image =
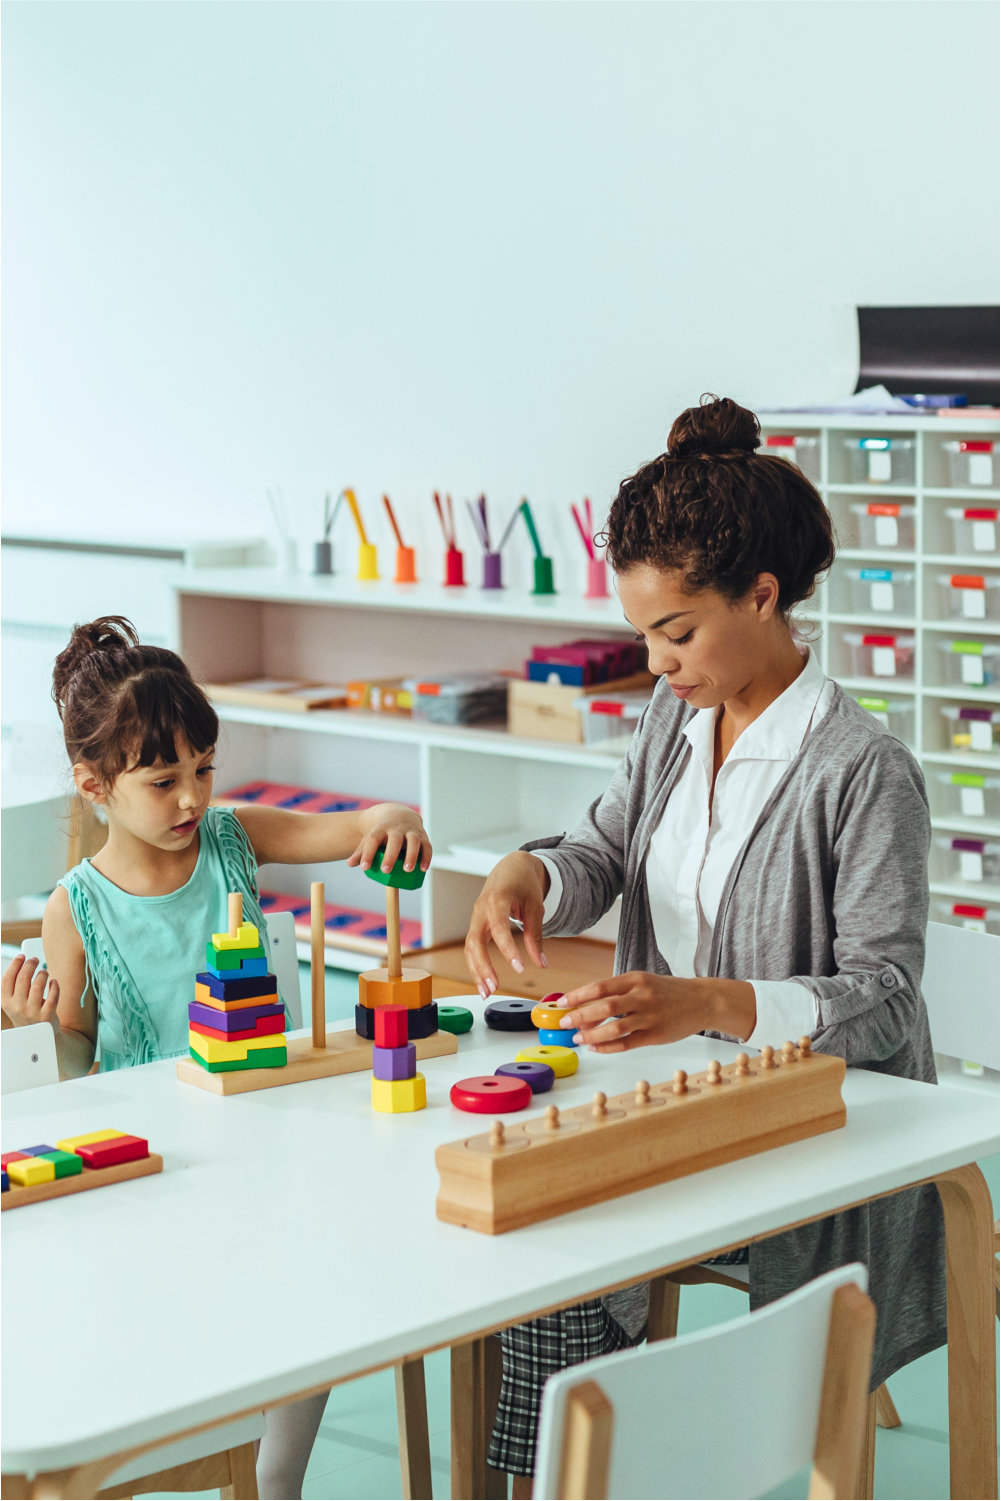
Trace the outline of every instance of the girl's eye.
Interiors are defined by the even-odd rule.
[[[208,764],[210,765],[203,766],[198,769],[198,776],[206,775],[214,772],[216,768],[214,764]]]
[[[671,644],[677,645],[684,644],[690,640],[693,634],[693,630],[690,630],[680,638],[668,638]]]
[[[167,779],[155,782],[151,785],[158,790],[163,790],[167,789],[172,785],[173,779]]]

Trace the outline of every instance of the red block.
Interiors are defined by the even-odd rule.
[[[29,1155],[21,1151],[11,1151],[0,1156],[0,1168],[6,1168],[8,1163],[22,1160],[26,1160]]]
[[[207,1037],[225,1042],[257,1038],[261,1036],[279,1034],[283,1032],[285,1027],[284,1015],[270,1017],[261,1017],[256,1027],[247,1030],[229,1031],[213,1028],[189,1019],[189,1029]]]
[[[408,1008],[403,1005],[394,1004],[375,1007],[375,1032],[374,1041],[376,1046],[382,1048],[392,1048],[405,1047],[408,1042]]]
[[[122,1163],[143,1159],[149,1156],[148,1141],[131,1135],[125,1135],[115,1138],[76,1147],[75,1152],[83,1161],[86,1167],[93,1169],[107,1168]]]

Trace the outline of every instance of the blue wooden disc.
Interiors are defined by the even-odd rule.
[[[484,1010],[484,1019],[488,1027],[496,1030],[513,1031],[528,1031],[535,1030],[531,1015],[534,1003],[531,999],[504,998],[489,1003]]]
[[[555,1078],[554,1070],[546,1064],[536,1063],[526,1061],[520,1062],[515,1061],[503,1064],[495,1070],[495,1074],[519,1078],[528,1083],[533,1094],[545,1092],[552,1088]]]
[[[540,1029],[538,1034],[540,1045],[557,1046],[566,1046],[570,1047],[577,1046],[573,1039],[576,1033],[574,1028],[561,1029]]]

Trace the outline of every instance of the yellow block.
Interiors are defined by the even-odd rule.
[[[515,1055],[515,1061],[543,1063],[552,1068],[556,1077],[566,1077],[577,1072],[579,1060],[575,1048],[552,1045],[535,1045],[524,1048]]]
[[[383,1080],[372,1077],[371,1105],[375,1110],[385,1113],[401,1113],[412,1112],[426,1107],[426,1091],[424,1075],[417,1073],[413,1078],[401,1080]]]
[[[6,1170],[11,1181],[22,1186],[29,1186],[54,1180],[55,1176],[55,1166],[53,1162],[34,1157],[8,1162]]]
[[[208,1037],[190,1028],[189,1033],[189,1044],[209,1063],[240,1061],[247,1059],[253,1052],[286,1046],[286,1036],[282,1033],[231,1042],[224,1042]]]
[[[57,1149],[69,1152],[75,1152],[78,1147],[112,1139],[127,1134],[115,1129],[105,1129],[69,1138],[62,1139],[56,1142]]]
[[[241,924],[235,936],[228,933],[214,933],[211,940],[214,947],[220,950],[247,949],[257,949],[260,945],[259,931],[254,924]]]

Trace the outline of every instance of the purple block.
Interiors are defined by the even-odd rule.
[[[533,1094],[545,1092],[552,1088],[555,1077],[554,1071],[549,1065],[530,1061],[514,1061],[502,1065],[495,1069],[496,1075],[518,1078],[529,1084]]]
[[[37,1157],[47,1153],[51,1153],[56,1150],[53,1146],[45,1144],[39,1144],[18,1149],[29,1157]]]
[[[280,1004],[266,1004],[252,1005],[225,1012],[198,1002],[190,1002],[188,1008],[189,1020],[220,1031],[233,1032],[250,1030],[255,1027],[260,1018],[273,1016],[284,1016],[284,1007]]]
[[[412,1042],[396,1048],[387,1048],[373,1047],[373,1076],[378,1079],[392,1081],[410,1079],[416,1076],[416,1047]]]

